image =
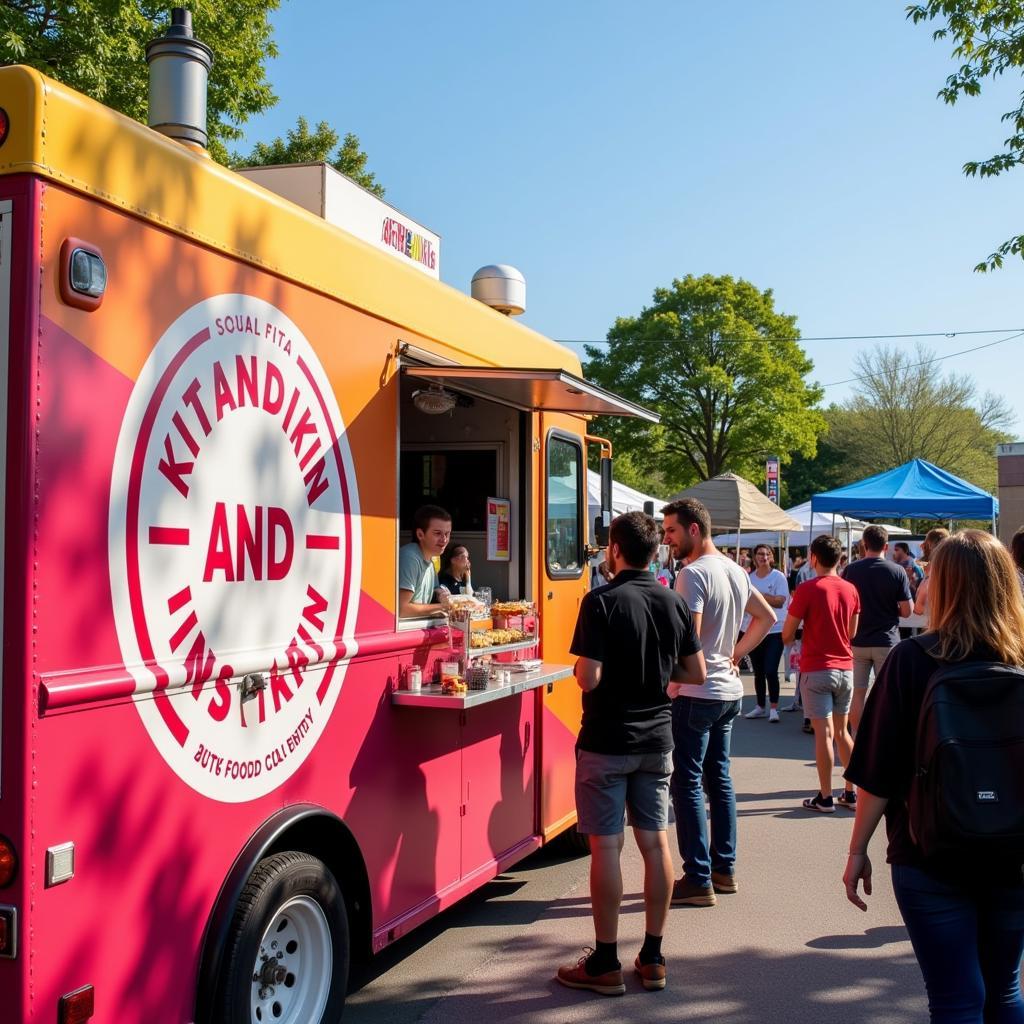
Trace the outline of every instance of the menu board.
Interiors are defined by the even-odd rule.
[[[510,544],[511,504],[508,499],[489,497],[487,501],[487,561],[510,561]]]

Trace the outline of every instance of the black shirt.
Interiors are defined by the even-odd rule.
[[[844,776],[847,780],[874,795],[888,800],[885,813],[888,842],[887,859],[889,863],[924,868],[937,874],[964,877],[965,864],[925,858],[911,838],[906,802],[915,770],[915,751],[919,713],[928,681],[940,664],[915,641],[907,639],[899,643],[887,657],[866,702],[850,762]],[[1006,884],[1021,884],[1020,861],[1015,864],[986,863],[985,876]],[[994,659],[992,652],[979,650],[966,660],[983,661]]]
[[[452,595],[460,595],[465,593],[465,582],[457,579],[449,573],[441,573],[438,577],[438,582],[440,586],[444,586]]]
[[[674,667],[685,657],[702,650],[689,610],[679,595],[662,585],[647,570],[628,570],[618,573],[612,582],[584,595],[570,651],[574,655],[602,662],[601,682],[593,691],[583,694],[583,718],[577,745],[580,750],[615,755],[668,751],[672,749],[671,702],[666,691]]]
[[[855,586],[860,596],[861,611],[858,629],[852,640],[852,645],[858,647],[894,647],[899,639],[898,631],[899,621],[898,603],[902,601],[911,601],[912,597],[907,575],[901,567],[880,557],[869,556],[850,563],[843,574],[843,578]]]

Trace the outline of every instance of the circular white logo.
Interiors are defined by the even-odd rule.
[[[136,707],[156,747],[173,770],[196,791],[225,803],[250,800],[274,790],[299,768],[321,735],[341,688],[358,610],[360,567],[356,479],[342,419],[329,382],[313,350],[295,324],[273,305],[247,295],[220,295],[196,305],[177,320],[155,346],[135,384],[120,431],[113,471],[109,527],[110,570],[115,620],[123,658],[136,683]]]

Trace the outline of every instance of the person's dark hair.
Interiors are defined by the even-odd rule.
[[[754,551],[755,556],[759,551],[763,549],[769,552],[770,557],[774,555],[774,550],[771,545],[764,543],[755,546]]]
[[[865,528],[862,534],[861,542],[864,550],[879,553],[883,550],[888,542],[888,532],[884,527],[876,524],[872,524]]]
[[[901,550],[909,557],[911,556],[911,551],[909,545],[905,542],[896,542],[893,548]]]
[[[634,511],[617,516],[611,523],[609,533],[609,544],[618,545],[622,556],[630,567],[639,568],[646,568],[657,551],[660,539],[660,530],[654,519],[642,512]]]
[[[663,516],[674,515],[683,526],[698,525],[702,538],[709,538],[711,531],[711,519],[707,509],[703,503],[696,499],[690,498],[684,498],[669,503],[660,510]]]
[[[829,535],[820,535],[814,539],[810,546],[810,553],[813,553],[822,567],[828,569],[835,567],[842,554],[842,545],[838,539]]]
[[[1015,532],[1011,540],[1009,547],[1011,555],[1017,568],[1024,571],[1024,525]]]
[[[452,516],[440,506],[428,504],[417,509],[414,515],[413,536],[413,542],[418,540],[416,533],[419,530],[426,531],[431,521],[437,519],[446,522],[452,522]]]
[[[460,551],[466,551],[468,555],[468,549],[467,544],[451,542],[442,554],[440,561],[440,572],[445,573],[449,572],[453,558],[457,556]]]

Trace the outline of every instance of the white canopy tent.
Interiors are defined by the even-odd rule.
[[[612,513],[616,515],[631,511],[643,511],[644,502],[653,502],[655,518],[661,519],[660,509],[668,502],[664,499],[645,494],[618,481],[613,481],[612,496]],[[601,490],[600,485],[600,474],[592,470],[588,470],[588,521],[592,525],[596,517],[600,515]]]
[[[821,534],[834,534],[847,547],[860,540],[862,531],[869,523],[848,517],[822,513],[815,513],[812,525],[811,518],[811,502],[808,501],[785,511],[789,516],[800,524],[801,530],[787,532],[787,546],[800,547],[808,546],[813,538]],[[759,544],[779,545],[779,532],[760,531],[715,535],[716,544],[724,546],[735,546],[739,542],[749,547]],[[908,535],[911,531],[904,528],[885,524],[889,535]]]

